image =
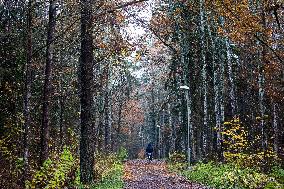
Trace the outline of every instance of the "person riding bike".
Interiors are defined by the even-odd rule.
[[[151,143],[149,143],[146,149],[146,155],[148,159],[148,160],[152,160],[153,152],[153,147]]]

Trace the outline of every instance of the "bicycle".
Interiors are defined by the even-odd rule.
[[[152,153],[148,153],[150,152],[146,153],[146,154],[148,161],[152,161]]]

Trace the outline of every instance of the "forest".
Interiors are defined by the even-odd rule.
[[[228,189],[284,189],[284,4],[281,0],[70,0],[0,0],[0,189],[193,189],[197,188]],[[147,159],[146,145],[153,147],[153,160]]]

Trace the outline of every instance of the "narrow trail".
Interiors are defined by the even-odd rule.
[[[125,163],[124,170],[124,177],[125,185],[124,189],[206,189],[208,188],[196,183],[192,183],[186,180],[185,178],[173,173],[169,173],[166,166],[166,162],[159,160],[153,160],[151,163],[146,160],[132,160]]]

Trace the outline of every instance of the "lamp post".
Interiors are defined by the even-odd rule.
[[[191,99],[189,97],[189,90],[190,88],[188,86],[184,85],[185,86],[180,86],[180,89],[185,90],[186,90],[185,94],[187,106],[187,157],[188,169],[190,166],[191,156],[190,139],[190,133],[192,128],[191,121],[191,111],[190,107],[191,101],[190,103]]]
[[[160,131],[161,133],[160,129],[160,125],[157,125],[158,131],[158,154],[160,159],[161,157],[161,153],[160,146],[161,148],[160,141],[160,134],[161,136]]]

